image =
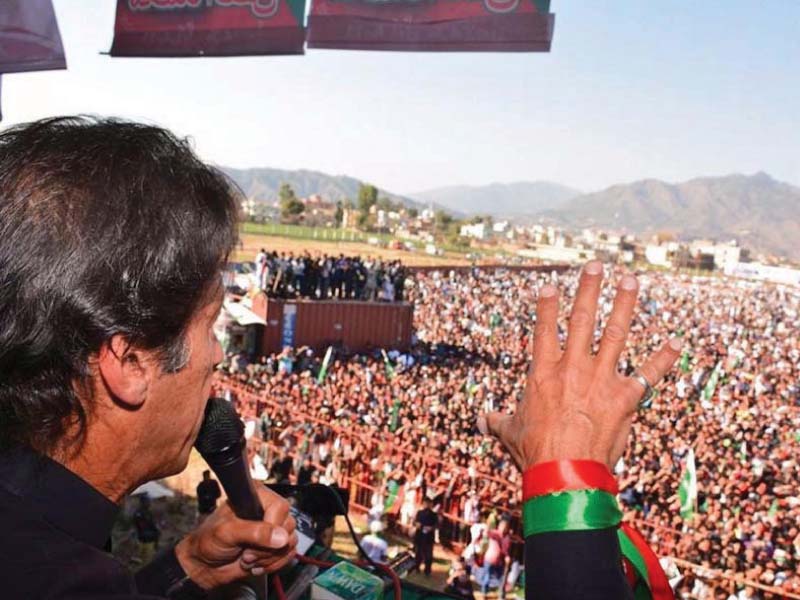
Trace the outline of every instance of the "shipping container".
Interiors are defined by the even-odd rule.
[[[346,301],[283,300],[270,298],[260,292],[252,300],[252,310],[266,321],[261,349],[266,354],[280,352],[284,346],[300,347],[308,346],[320,351],[330,345],[342,345],[347,351],[358,352],[378,348],[406,350],[410,347],[413,330],[413,306],[408,303],[397,303]]]

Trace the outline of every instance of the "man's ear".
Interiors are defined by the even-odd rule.
[[[99,352],[97,361],[100,374],[112,398],[130,407],[140,407],[145,401],[151,376],[152,366],[147,360],[146,354],[139,349],[132,346],[123,336],[118,334],[102,345]]]

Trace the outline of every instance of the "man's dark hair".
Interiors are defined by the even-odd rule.
[[[88,408],[77,399],[76,388],[88,399],[89,358],[113,336],[121,333],[132,346],[157,352],[165,371],[179,371],[188,360],[184,334],[192,317],[207,298],[236,241],[239,191],[224,175],[199,161],[186,141],[161,128],[118,120],[86,117],[61,117],[15,126],[0,133],[0,445],[24,444],[46,453],[63,444],[82,440]],[[62,439],[77,425],[75,439]]]

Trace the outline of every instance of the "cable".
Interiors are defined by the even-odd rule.
[[[286,595],[283,587],[282,582],[278,574],[276,572],[271,578],[272,583],[276,593],[277,600],[286,600]]]
[[[395,600],[401,600],[402,596],[401,585],[399,578],[395,572],[387,565],[379,563],[371,559],[362,547],[348,514],[348,510],[341,497],[335,489],[329,486],[325,486],[334,497],[345,519],[352,538],[359,552],[365,557],[366,561],[354,561],[354,564],[361,566],[369,566],[378,571],[382,571],[388,575],[391,579],[393,584]],[[318,564],[326,561],[315,561],[301,555],[300,561],[319,566],[331,566],[335,563]]]

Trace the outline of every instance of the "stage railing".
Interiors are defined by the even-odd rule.
[[[737,586],[746,586],[773,594],[778,599],[800,600],[800,595],[747,579],[745,575],[712,569],[672,556],[675,545],[685,536],[685,532],[641,519],[631,520],[653,546],[659,555],[669,557],[675,564],[707,582],[712,589],[722,589],[728,592],[734,592]],[[225,377],[217,380],[218,384],[233,391],[240,409],[247,403],[254,413],[245,415],[256,419],[265,407],[269,406],[287,410],[286,405],[270,398],[251,386]],[[451,508],[440,511],[440,543],[459,553],[469,541],[470,524],[459,517]],[[340,474],[338,485],[350,491],[350,508],[360,513],[369,512],[372,495],[380,489],[358,478],[363,473],[355,473],[351,470]],[[371,451],[377,450],[391,440],[376,440],[367,434],[343,428],[293,407],[292,416],[296,424],[313,423],[331,429],[341,435],[372,445]],[[519,549],[524,542],[519,533],[521,529],[521,516],[518,510],[482,501],[483,505],[512,515],[513,544]],[[423,459],[465,476],[469,473],[465,468],[395,446],[393,451],[403,453],[414,459]],[[263,440],[269,449],[269,454],[285,451],[274,440]],[[398,519],[392,519],[392,523],[401,534],[408,535],[409,531],[402,527]],[[482,479],[495,481],[507,486],[509,482],[481,474]],[[295,460],[302,458],[293,450],[287,453]],[[317,463],[316,468],[322,472],[325,468]]]

